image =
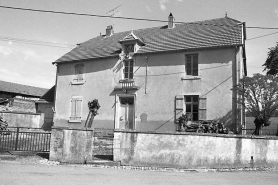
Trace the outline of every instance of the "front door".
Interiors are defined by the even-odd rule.
[[[134,129],[134,97],[119,97],[120,102],[119,107],[119,114],[118,119],[119,117],[119,129]]]

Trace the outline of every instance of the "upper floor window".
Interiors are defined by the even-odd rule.
[[[128,44],[130,45],[125,45],[124,47],[125,51],[123,51],[127,54],[131,52],[134,52],[134,44]]]
[[[84,64],[77,64],[79,65],[75,65],[75,73],[73,81],[75,83],[83,83],[84,81]]]
[[[196,54],[189,54],[191,55],[186,55],[186,73],[187,75],[198,76],[198,55]]]
[[[133,79],[133,75],[134,61],[132,60],[125,60],[124,63],[124,67],[123,71],[124,75],[124,79]]]

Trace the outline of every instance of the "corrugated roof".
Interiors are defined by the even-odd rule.
[[[162,52],[168,51],[183,50],[228,46],[242,45],[242,28],[239,21],[226,17],[225,18],[221,18],[209,20],[190,23],[176,24],[175,28],[168,29],[168,26],[150,28],[135,30],[133,30],[134,35],[143,40],[146,45],[141,47],[137,53]],[[110,37],[99,36],[83,43],[78,46],[54,62],[55,63],[78,60],[100,58],[114,56],[118,55],[121,51],[121,44],[118,42],[129,35],[132,31],[126,31],[124,32],[116,33]]]
[[[22,95],[34,97],[40,97],[47,92],[48,89],[36,87],[24,85],[14,83],[3,81],[0,80],[0,91],[6,92],[13,93],[20,95]]]

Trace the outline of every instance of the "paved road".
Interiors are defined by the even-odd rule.
[[[39,164],[33,164],[14,162],[0,161],[0,184],[3,185],[75,185],[84,185],[88,184],[93,185],[103,185],[101,184],[110,185],[125,185],[129,184],[136,185],[142,185],[147,184],[154,185],[158,184],[160,185],[169,184],[174,185],[178,184],[207,185],[250,185],[248,184],[257,185],[278,185],[278,171],[227,172],[208,172],[204,173],[196,172],[176,172],[148,171],[150,170],[143,171],[139,171],[124,169],[95,168],[78,165],[58,165],[58,166]]]

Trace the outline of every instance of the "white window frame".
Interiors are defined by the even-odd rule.
[[[82,118],[83,106],[83,97],[81,96],[73,96],[71,99],[70,103],[71,107],[70,105],[70,111],[69,122],[74,123],[74,122],[77,123],[81,123]],[[78,102],[80,102],[80,103],[79,107],[78,106]],[[79,109],[79,113],[78,111],[78,107]],[[74,112],[73,110],[74,108]]]
[[[84,84],[85,80],[85,75],[84,73],[85,69],[85,65],[83,64],[76,64],[74,67],[74,77],[72,83],[73,85],[77,85]],[[80,69],[79,69],[80,67],[84,69],[80,70],[82,71],[82,73],[78,73]]]

